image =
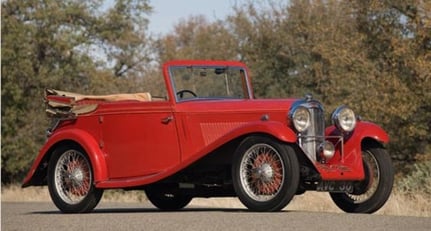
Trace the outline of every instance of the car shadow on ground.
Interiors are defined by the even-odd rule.
[[[190,208],[186,208],[179,210],[172,211],[168,211],[160,210],[156,208],[95,208],[92,212],[88,213],[82,213],[85,214],[112,214],[133,213],[185,213],[194,212],[192,213],[201,212],[215,212],[238,213],[265,213],[263,212],[257,212],[253,211],[243,208],[203,208],[194,207]],[[65,214],[58,210],[52,211],[34,211],[29,214]],[[273,213],[280,213],[293,212],[291,211],[282,210],[277,212],[270,212]]]

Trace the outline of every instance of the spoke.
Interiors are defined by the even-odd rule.
[[[78,203],[83,200],[90,190],[91,174],[89,163],[83,154],[75,150],[70,150],[62,154],[57,163],[55,171],[55,183],[60,197],[66,202],[72,204]]]
[[[247,194],[254,199],[260,201],[265,201],[270,200],[278,194],[283,184],[283,180],[284,170],[280,154],[272,147],[266,144],[256,144],[249,149],[245,154],[243,158],[240,170],[241,181]]]
[[[373,155],[367,151],[368,152],[363,152],[363,158],[364,162],[367,166],[368,174],[369,179],[365,179],[368,180],[368,184],[361,187],[366,187],[366,189],[364,193],[360,194],[346,194],[356,203],[362,203],[370,199],[374,194],[377,190],[380,180],[380,170],[377,161]]]

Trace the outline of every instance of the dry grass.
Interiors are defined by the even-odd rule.
[[[411,196],[404,194],[395,191],[387,203],[377,214],[385,215],[406,216],[410,216],[431,217],[431,195],[425,194],[418,194]],[[295,196],[292,202],[286,208],[287,210],[306,211],[317,211],[342,213],[331,200],[327,193],[315,192],[308,192],[303,195]],[[46,187],[32,187],[23,189],[18,186],[14,185],[1,188],[1,201],[18,201],[22,202],[29,201],[51,201],[48,191]],[[106,191],[102,200],[104,202],[141,202],[146,200],[144,192],[135,191],[109,190]],[[197,198],[192,201],[192,205],[215,208],[244,208],[240,201],[234,198],[217,198],[205,199]]]

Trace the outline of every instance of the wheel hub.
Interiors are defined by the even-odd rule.
[[[86,169],[83,165],[84,163],[80,160],[73,160],[67,164],[67,174],[65,178],[65,182],[67,186],[70,193],[75,196],[83,196],[88,192],[89,186],[88,182],[87,181]]]
[[[258,143],[249,148],[242,158],[240,168],[241,183],[248,197],[250,197],[257,201],[263,202],[271,200],[276,197],[282,188],[284,181],[283,182],[284,171],[283,164],[280,155],[275,148],[267,144]]]
[[[274,175],[274,171],[269,163],[264,163],[256,168],[253,175],[255,179],[259,179],[264,182],[266,183],[271,181]]]
[[[83,181],[84,177],[83,171],[79,168],[75,169],[74,169],[70,175],[70,179],[75,183],[78,184]]]

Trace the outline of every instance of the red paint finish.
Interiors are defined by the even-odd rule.
[[[289,109],[293,101],[289,101],[276,100],[272,101],[266,100],[227,100],[223,101],[190,101],[181,103],[176,106],[176,117],[181,125],[178,130],[183,132],[179,134],[180,143],[182,144],[182,160],[196,160],[196,153],[205,153],[211,151],[210,147],[217,147],[233,139],[242,135],[254,133],[266,133],[292,142],[296,142],[296,135],[286,126],[286,113]],[[272,121],[261,121],[263,115],[268,115]],[[284,137],[286,134],[289,138]]]
[[[123,114],[119,109],[104,113],[100,116],[103,120],[101,127],[104,153],[107,153],[107,160],[109,167],[109,178],[113,179],[148,175],[157,173],[168,167],[179,163],[180,157],[175,120],[166,124],[162,122],[163,119],[173,115],[172,110],[168,105],[161,107],[157,110],[145,110],[145,103],[141,103],[142,109],[137,110],[132,113]]]

